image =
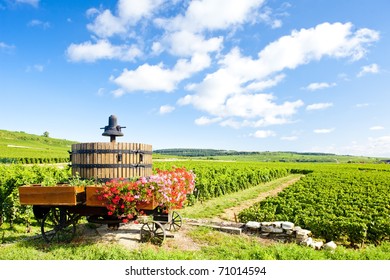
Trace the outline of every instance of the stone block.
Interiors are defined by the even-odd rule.
[[[274,227],[278,228],[282,228],[282,222],[274,222],[272,223]]]
[[[323,245],[323,248],[327,250],[335,250],[337,247],[337,245],[332,241],[329,242]]]
[[[303,229],[301,229],[296,231],[295,230],[297,238],[300,236],[306,236],[304,235],[308,236],[311,236],[311,231],[309,230]]]
[[[286,230],[292,230],[294,227],[294,223],[290,222],[282,222],[281,225],[282,228]]]
[[[319,250],[323,247],[324,243],[321,241],[316,241],[318,242],[313,242],[311,246],[315,249],[318,250]]]
[[[308,246],[312,246],[313,242],[312,238],[306,238],[306,239],[299,242],[300,245]]]
[[[259,229],[261,227],[261,223],[253,221],[250,221],[246,223],[245,226],[246,227],[250,229]]]
[[[262,232],[273,233],[282,233],[284,232],[282,228],[278,228],[273,226],[261,226],[261,230]]]

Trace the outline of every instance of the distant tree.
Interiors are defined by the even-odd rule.
[[[42,136],[47,137],[49,137],[49,132],[47,131],[45,131]]]

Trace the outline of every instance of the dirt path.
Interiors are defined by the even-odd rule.
[[[241,211],[253,205],[254,204],[263,200],[267,197],[270,196],[275,196],[280,192],[287,187],[300,180],[303,176],[302,174],[302,176],[294,178],[267,192],[261,193],[258,197],[254,199],[248,200],[241,204],[231,208],[225,209],[224,213],[218,216],[220,217],[217,217],[223,221],[227,221],[236,222],[236,215]]]

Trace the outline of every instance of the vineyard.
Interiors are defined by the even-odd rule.
[[[306,174],[301,180],[284,190],[276,197],[271,197],[241,212],[238,216],[242,222],[251,221],[290,221],[304,228],[311,230],[315,238],[323,238],[328,241],[333,240],[345,244],[355,245],[365,243],[377,244],[389,240],[390,232],[390,167],[384,164],[361,165],[357,164],[320,164],[286,163],[232,162],[210,161],[178,161],[170,162],[162,161],[153,163],[154,171],[171,169],[172,166],[184,167],[195,172],[196,178],[195,192],[190,195],[187,206],[217,197],[236,192],[295,173]],[[80,183],[76,178],[71,178],[71,171],[69,167],[61,169],[48,166],[0,165],[0,223],[25,223],[34,218],[30,206],[21,206],[18,202],[18,187],[22,185],[37,183],[48,186],[71,181],[75,184]]]
[[[389,240],[390,232],[390,199],[389,195],[390,189],[390,169],[379,168],[363,168],[356,166],[331,166],[318,168],[295,184],[282,192],[276,197],[269,198],[243,211],[239,215],[240,221],[265,221],[284,220],[291,221],[300,226],[311,230],[314,236],[328,241],[333,240],[348,243],[353,246],[363,243],[373,243],[378,244],[385,240]]]

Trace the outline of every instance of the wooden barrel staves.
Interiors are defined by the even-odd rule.
[[[110,142],[108,143],[81,143],[72,145],[71,159],[72,173],[73,176],[79,175],[81,179],[93,179],[104,182],[114,179],[121,178],[133,178],[146,177],[152,175],[152,146],[147,144],[135,143],[122,143]]]

